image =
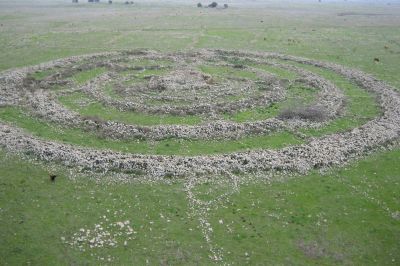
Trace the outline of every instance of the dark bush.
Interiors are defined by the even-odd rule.
[[[306,107],[297,107],[284,109],[279,115],[278,118],[283,119],[299,119],[313,121],[320,122],[326,120],[327,116],[326,112],[323,108],[316,106],[310,106]]]
[[[203,5],[199,2],[197,5],[198,8],[201,8],[202,6]]]
[[[228,8],[228,4],[224,4],[224,8]]]
[[[213,8],[214,8],[218,6],[218,3],[216,2],[212,2],[212,3],[207,6]]]

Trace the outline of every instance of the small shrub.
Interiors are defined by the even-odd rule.
[[[246,68],[245,67],[244,65],[240,64],[235,64],[234,63],[233,68],[242,69]]]
[[[37,80],[33,77],[29,75],[27,77],[23,79],[23,86],[26,88],[33,87],[37,84]]]
[[[201,8],[202,6],[203,5],[199,2],[197,5],[198,8]]]
[[[174,176],[174,173],[170,172],[168,172],[164,174],[164,178],[166,179],[170,179],[174,178],[175,174]]]

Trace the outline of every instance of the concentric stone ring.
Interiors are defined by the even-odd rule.
[[[306,172],[310,169],[342,164],[371,150],[382,147],[399,138],[400,126],[400,95],[395,89],[365,73],[339,65],[274,53],[255,53],[219,50],[204,50],[182,53],[164,53],[142,50],[72,57],[36,66],[6,71],[0,74],[0,105],[4,108],[14,107],[21,108],[32,118],[51,123],[95,133],[101,138],[131,141],[160,141],[168,138],[203,141],[236,140],[247,137],[263,135],[267,136],[281,132],[290,132],[302,139],[302,144],[288,145],[279,149],[257,148],[218,154],[204,154],[196,156],[144,154],[91,148],[49,140],[33,135],[10,122],[1,121],[0,132],[0,144],[12,151],[28,153],[42,160],[61,162],[66,165],[92,171],[105,171],[138,172],[155,177],[162,177],[167,175],[183,176],[194,173],[215,175],[228,172],[234,173],[279,170]],[[380,109],[380,114],[351,129],[308,137],[302,133],[309,129],[325,128],[344,116],[348,99],[341,88],[313,70],[329,71],[353,83],[375,96]],[[161,124],[148,125],[84,116],[79,106],[86,107],[94,104],[123,113],[132,112],[149,116],[160,116]],[[258,119],[239,121],[238,117],[245,112],[267,112]],[[162,124],[166,116],[179,120],[179,117],[188,117],[192,123]],[[310,99],[295,106],[296,100],[291,100],[297,91],[306,92]],[[73,99],[76,110],[62,101],[66,98]],[[270,110],[277,110],[275,116],[269,116]],[[84,75],[97,74],[86,80]],[[45,77],[37,78],[45,72]]]

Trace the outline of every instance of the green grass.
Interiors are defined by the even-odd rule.
[[[303,143],[292,134],[285,132],[280,132],[270,135],[254,136],[246,137],[236,140],[217,140],[209,141],[203,140],[167,139],[159,141],[151,142],[143,140],[111,140],[100,137],[91,132],[87,132],[77,128],[66,128],[31,118],[16,108],[10,107],[0,109],[0,120],[2,120],[13,123],[17,126],[41,138],[87,147],[102,149],[109,149],[124,152],[146,154],[173,155],[197,155],[225,153],[250,149],[269,148],[279,148],[290,145]]]
[[[258,64],[253,64],[252,67],[263,70],[276,75],[280,78],[284,79],[293,80],[297,78],[298,76],[297,74],[291,71],[281,68],[268,65]]]
[[[291,145],[302,144],[301,140],[297,138],[292,134],[287,132],[279,132],[268,135],[246,137],[236,140],[232,140],[204,141],[200,140],[170,141],[164,141],[154,148],[156,154],[164,154],[195,155],[209,154],[226,153],[237,151],[260,149],[276,149]]]
[[[60,102],[67,107],[78,112],[84,116],[95,116],[101,119],[106,120],[110,120],[122,122],[130,124],[143,125],[175,124],[192,125],[201,123],[201,118],[197,116],[185,116],[163,115],[154,115],[141,113],[130,111],[121,111],[113,107],[107,107],[102,104],[103,103],[95,102],[90,103],[82,107],[77,102],[82,100],[91,102],[91,99],[82,93],[76,93],[65,96],[61,96],[59,99]]]
[[[118,99],[122,99],[121,95],[120,95],[115,91],[112,83],[108,83],[102,88],[106,95],[110,96],[111,98]],[[70,101],[67,101],[67,100],[62,103],[64,104],[68,104],[66,103]],[[60,100],[60,101],[64,101],[63,100],[62,98],[58,100]],[[73,103],[68,103],[71,104]],[[72,97],[71,95],[70,97]]]
[[[217,28],[205,30],[203,34],[199,38],[199,40],[196,46],[204,48],[218,48],[233,49],[236,47],[249,47],[249,41],[254,39],[256,35],[254,31],[249,30],[241,28],[242,29],[232,29],[232,27],[224,28],[224,26],[219,26],[222,28]]]
[[[374,155],[346,169],[336,170],[324,176],[315,173],[302,177],[280,183],[264,184],[252,184],[241,187],[240,193],[233,195],[223,208],[214,209],[210,215],[215,234],[215,243],[232,252],[227,257],[227,261],[246,261],[250,264],[277,264],[320,265],[354,264],[361,265],[391,265],[399,260],[399,221],[391,217],[393,212],[398,211],[399,203],[397,193],[400,185],[399,176],[393,173],[400,170],[395,158],[400,156],[400,150]],[[305,252],[302,245],[314,251]],[[222,226],[218,221],[223,218]],[[249,257],[244,256],[247,251]],[[385,211],[386,206],[390,211]]]
[[[112,256],[115,264],[123,265],[130,264],[159,264],[161,260],[174,264],[209,264],[207,245],[201,235],[196,218],[190,215],[182,184],[178,182],[172,185],[156,184],[103,184],[83,178],[73,181],[67,179],[68,174],[61,168],[51,168],[58,176],[54,185],[48,180],[49,170],[12,156],[6,156],[4,152],[0,152],[0,205],[2,210],[0,233],[0,256],[13,266],[29,263],[36,265],[99,264],[97,256],[104,257]],[[396,158],[400,157],[400,150],[378,154],[345,169],[336,170],[324,176],[315,173],[283,182],[262,183],[243,185],[240,190],[217,208],[211,207],[209,220],[214,229],[212,239],[215,244],[224,247],[224,261],[228,263],[319,265],[356,264],[363,265],[389,265],[399,260],[399,241],[400,229],[396,220],[382,208],[383,204],[393,210],[398,210],[398,196],[399,184],[398,175],[392,174],[400,171]],[[101,221],[104,214],[112,222],[129,220],[134,230],[138,232],[135,239],[128,242],[127,247],[123,247],[124,236],[118,238],[120,244],[115,248],[87,249],[83,252],[62,243],[61,237],[68,239],[81,228],[92,228]],[[219,194],[227,190],[209,183],[207,190]],[[317,252],[306,254],[300,246],[315,245]]]
[[[51,75],[52,74],[54,74],[56,70],[52,69],[53,70],[49,70],[37,71],[29,75],[30,76],[37,80],[41,80]]]
[[[280,109],[281,109],[279,104],[273,103],[270,106],[266,107],[259,107],[253,108],[246,110],[240,111],[233,114],[226,114],[224,115],[225,119],[232,120],[238,122],[254,121],[263,120],[270,118],[272,118],[279,114]]]
[[[30,264],[35,265],[44,265],[97,264],[102,261],[97,257],[113,256],[118,264],[126,264],[145,265],[147,259],[151,264],[156,264],[163,260],[167,260],[171,263],[193,263],[207,261],[207,250],[199,230],[196,230],[197,220],[187,219],[188,206],[181,185],[104,185],[85,179],[74,182],[67,179],[68,175],[65,170],[54,170],[58,176],[54,185],[48,181],[49,171],[17,159],[6,157],[2,151],[0,157],[0,204],[1,208],[0,247],[0,256],[3,262],[12,265]],[[106,248],[90,250],[89,246],[84,253],[63,243],[61,237],[68,239],[82,228],[93,229],[95,224],[102,222],[105,229],[108,223],[102,218],[103,214],[110,219],[109,223],[129,220],[133,229],[137,233],[134,240],[129,241],[127,236],[117,237],[119,241],[117,248]],[[119,232],[114,228],[108,232],[115,233]],[[164,215],[165,219],[161,219],[160,214]],[[126,247],[122,244],[128,240]]]
[[[254,80],[258,79],[257,78],[257,74],[253,72],[234,68],[226,66],[214,66],[204,65],[199,67],[200,70],[204,73],[212,75],[212,76],[217,78],[217,80],[220,79],[232,77],[239,78],[244,78]]]
[[[88,70],[80,72],[76,74],[72,77],[73,80],[79,84],[82,84],[96,77],[105,72],[106,72],[106,68],[101,67],[99,68],[95,68]]]
[[[139,81],[142,81],[145,77],[161,75],[166,73],[170,70],[167,68],[161,68],[157,69],[146,69],[137,71],[133,71],[129,70],[121,72],[121,74],[125,75],[134,73],[134,77],[131,79],[126,81],[126,84],[130,84],[135,83]]]

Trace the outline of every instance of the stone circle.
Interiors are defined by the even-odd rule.
[[[146,50],[136,50],[78,56],[57,60],[39,65],[0,72],[0,108],[11,106],[22,108],[34,119],[39,119],[64,126],[96,132],[104,138],[132,141],[139,139],[155,141],[171,138],[204,140],[239,139],[247,136],[264,135],[287,130],[291,131],[301,128],[319,128],[342,116],[346,103],[346,98],[341,88],[321,76],[300,66],[307,65],[334,72],[374,95],[382,113],[358,127],[345,131],[307,139],[304,144],[290,146],[279,149],[258,149],[221,154],[193,156],[169,155],[146,155],[88,148],[44,139],[33,135],[12,124],[0,120],[0,145],[11,151],[30,154],[41,160],[59,162],[67,166],[95,172],[100,171],[138,172],[153,177],[200,175],[218,175],[226,173],[250,173],[274,170],[304,173],[312,169],[341,165],[370,151],[385,146],[398,139],[400,135],[400,95],[396,89],[361,71],[335,64],[275,53],[263,53],[221,50],[202,50],[177,53],[164,53]],[[138,125],[83,116],[79,112],[69,109],[57,100],[58,95],[69,95],[80,93],[105,107],[113,108],[121,112],[134,112],[148,115],[197,116],[202,118],[200,123],[193,125],[178,124]],[[227,115],[255,108],[266,108],[284,101],[288,96],[287,92],[294,83],[315,90],[315,96],[308,105],[297,107],[278,116],[255,121],[238,122],[223,118]],[[82,83],[74,81],[74,75],[101,68],[101,73]],[[278,69],[294,73],[296,78],[289,80],[265,69]],[[38,72],[49,72],[48,76],[37,80],[31,76]],[[62,88],[55,92],[54,87]]]

